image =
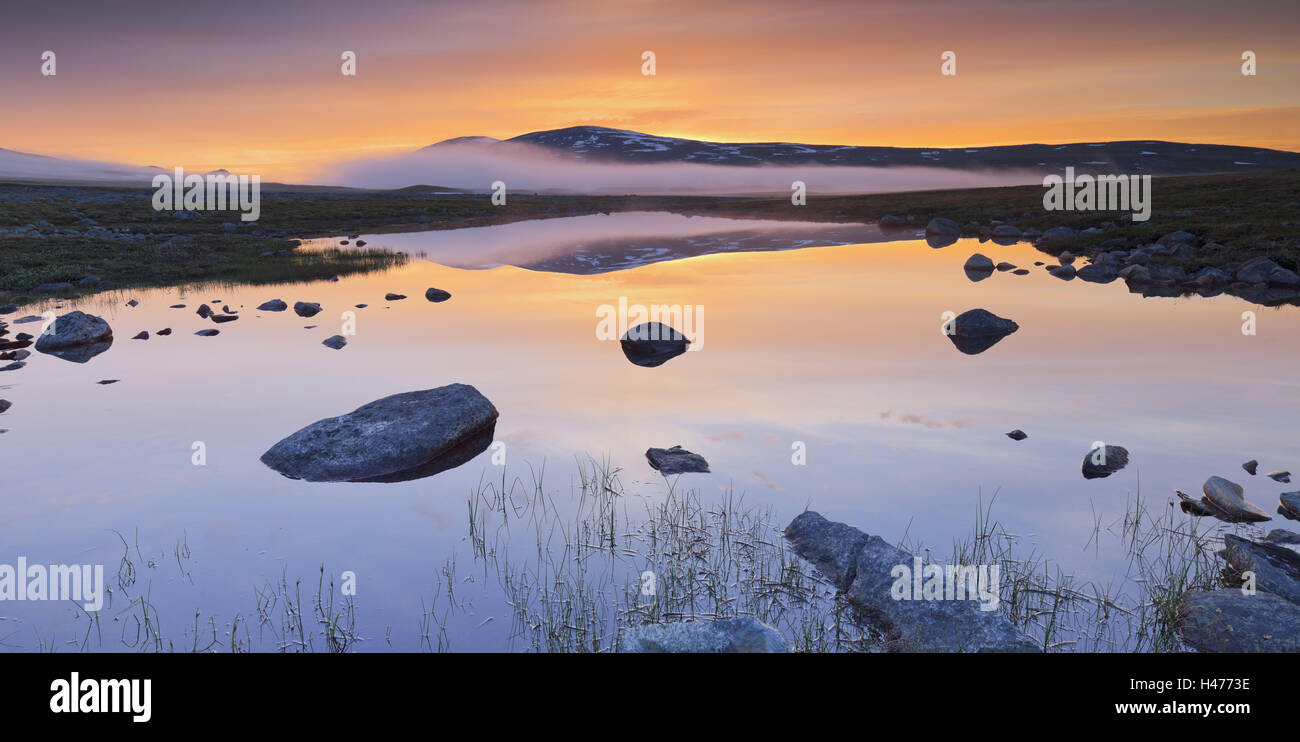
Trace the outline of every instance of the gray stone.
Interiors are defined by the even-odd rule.
[[[1157,240],[1158,244],[1165,245],[1183,243],[1189,243],[1195,239],[1194,235],[1188,232],[1180,230],[1166,234]]]
[[[1236,587],[1210,591],[1193,591],[1178,608],[1178,631],[1185,643],[1202,652],[1227,653],[1300,653],[1300,606],[1270,593],[1261,591],[1249,596]]]
[[[673,328],[660,322],[646,322],[630,328],[620,340],[621,347],[628,360],[633,364],[644,367],[656,367],[687,351],[690,340]]]
[[[1297,533],[1283,529],[1272,529],[1265,537],[1263,541],[1274,544],[1295,544],[1300,545],[1300,533]]]
[[[0,399],[0,414],[5,412],[12,407],[12,403],[8,400]]]
[[[385,301],[394,301],[406,299],[406,295],[390,292],[385,295]]]
[[[1105,445],[1103,451],[1101,447],[1092,449],[1085,457],[1082,464],[1082,473],[1085,479],[1103,478],[1124,468],[1129,460],[1129,452],[1124,447]]]
[[[72,311],[56,318],[53,324],[37,338],[35,345],[37,351],[77,363],[84,363],[94,356],[107,350],[112,344],[113,336],[111,328],[107,322],[100,317],[77,311]]]
[[[1100,262],[1095,262],[1078,269],[1075,273],[1079,279],[1084,281],[1103,284],[1115,281],[1124,267],[1120,262],[1112,260]]]
[[[1258,461],[1253,459],[1242,464],[1242,468],[1246,471],[1251,475],[1256,475],[1257,471]]]
[[[1287,547],[1270,543],[1257,543],[1232,534],[1224,534],[1225,549],[1218,553],[1239,573],[1253,571],[1255,578],[1255,588],[1274,594],[1300,605],[1300,554]]]
[[[1300,521],[1300,491],[1282,493],[1279,497],[1279,506],[1277,512],[1288,519]]]
[[[1048,273],[1057,278],[1068,281],[1074,279],[1076,275],[1076,269],[1071,265],[1060,265],[1056,266],[1049,266],[1047,269]]]
[[[1279,470],[1268,473],[1266,476],[1278,482],[1285,483],[1290,483],[1290,471]]]
[[[976,308],[958,315],[953,321],[948,336],[958,350],[965,354],[972,355],[984,352],[1008,335],[1019,330],[1019,325],[1013,321],[996,315],[981,308]]]
[[[1026,433],[1019,429],[1015,429],[1006,433],[1006,435],[1010,438],[1014,440],[1019,441],[1026,439],[1028,437]]]
[[[131,338],[133,339],[140,340],[148,340],[150,336],[147,331],[141,331]]]
[[[1271,286],[1290,287],[1300,286],[1300,276],[1294,272],[1280,266],[1270,258],[1258,256],[1243,262],[1237,269],[1234,277],[1238,281],[1254,284],[1264,283]]]
[[[315,303],[299,301],[294,304],[294,310],[297,315],[303,317],[311,317],[323,310],[319,303]]]
[[[935,217],[927,223],[925,234],[927,242],[931,247],[943,247],[955,243],[960,235],[960,228],[957,222],[947,218]]]
[[[645,455],[651,466],[665,476],[687,473],[710,473],[709,465],[704,457],[684,449],[679,444],[668,449],[656,448],[651,448],[646,451]]]
[[[991,236],[995,242],[1006,243],[1012,243],[1019,240],[1022,236],[1021,230],[1012,225],[1006,224],[996,226],[992,231]]]
[[[347,342],[343,336],[339,335],[334,335],[321,342],[322,344],[333,349],[340,349],[346,346]]]
[[[496,409],[473,385],[453,384],[441,387],[392,395],[369,403],[349,413],[312,423],[275,444],[260,458],[263,463],[288,477],[310,481],[404,481],[431,475],[469,460],[488,447],[498,414]]]
[[[429,302],[439,303],[447,300],[451,298],[451,294],[447,291],[431,287],[426,290],[425,297]]]
[[[625,630],[620,638],[619,651],[627,653],[786,653],[786,643],[777,631],[752,617],[668,623],[644,624]]]
[[[287,304],[283,301],[279,299],[275,299],[264,302],[256,308],[261,311],[279,312],[287,310]]]
[[[963,267],[968,272],[976,272],[991,273],[996,268],[993,262],[990,258],[979,253],[975,253],[968,258]]]
[[[1051,239],[1068,237],[1076,235],[1078,230],[1065,226],[1058,226],[1050,228],[1043,232],[1042,237],[1045,239]]]
[[[813,563],[847,598],[867,622],[883,636],[885,649],[893,651],[952,652],[1034,652],[1038,647],[997,610],[982,610],[978,599],[900,599],[895,597],[896,567],[913,569],[916,563],[912,555],[887,543],[878,536],[871,536],[847,525],[828,521],[816,512],[806,511],[795,518],[784,531],[796,554]]]
[[[1200,502],[1209,513],[1192,513],[1196,514],[1208,514],[1226,522],[1260,522],[1272,519],[1262,509],[1245,500],[1243,488],[1238,484],[1217,476],[1210,476],[1203,485],[1203,497]]]

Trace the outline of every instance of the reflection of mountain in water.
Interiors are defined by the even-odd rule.
[[[532,270],[583,275],[611,272],[659,262],[719,253],[774,251],[878,241],[882,238],[878,229],[865,225],[846,225],[839,229],[814,228],[815,236],[801,236],[793,233],[735,232],[682,238],[648,237],[630,239],[612,239],[574,244],[571,254],[516,265]]]
[[[717,253],[767,251],[916,239],[922,229],[895,229],[886,234],[875,224],[806,222],[691,216],[666,212],[621,212],[612,214],[563,217],[490,226],[422,232],[366,235],[368,246],[419,256],[432,262],[453,268],[480,270],[511,266],[539,271],[580,275],[599,274],[655,263]],[[320,244],[349,248],[340,238]]]

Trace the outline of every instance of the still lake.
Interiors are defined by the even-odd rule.
[[[1295,362],[1300,316],[1294,308],[1265,308],[1231,297],[1141,298],[1119,281],[1106,285],[1056,279],[1032,263],[1055,261],[1027,244],[1003,246],[967,239],[938,250],[911,235],[889,241],[872,227],[705,219],[666,214],[616,214],[423,233],[364,235],[368,246],[405,251],[413,260],[387,272],[279,286],[206,286],[109,293],[58,305],[103,316],[115,329],[113,347],[82,365],[34,352],[25,369],[0,374],[0,396],[15,403],[0,419],[0,562],[100,564],[115,575],[127,540],[138,571],[135,594],[144,589],[175,649],[187,649],[196,610],[220,630],[255,608],[258,588],[282,578],[314,587],[320,573],[355,572],[360,650],[421,649],[420,620],[450,559],[471,564],[466,502],[485,480],[503,479],[489,452],[432,478],[398,483],[310,483],[283,478],[257,460],[268,447],[303,426],[391,394],[459,382],[475,385],[501,411],[494,436],[506,458],[505,477],[527,481],[545,464],[544,488],[560,505],[572,499],[578,457],[610,460],[630,493],[652,502],[669,488],[643,457],[646,448],[680,445],[707,457],[713,473],[682,475],[675,487],[698,489],[705,501],[730,489],[772,510],[778,526],[808,507],[896,543],[905,537],[944,554],[973,527],[977,505],[996,494],[993,516],[1072,573],[1105,582],[1122,577],[1123,557],[1091,543],[1093,532],[1120,517],[1138,490],[1155,509],[1216,473],[1246,486],[1246,497],[1272,514],[1281,486],[1262,472],[1300,467]],[[117,598],[87,643],[85,619],[68,603],[0,602],[0,650],[123,650],[131,610]],[[694,349],[654,369],[629,364],[616,341],[596,337],[601,306],[637,305],[694,307]],[[471,569],[458,578],[473,597],[446,624],[450,650],[517,650],[500,586]],[[1018,322],[1021,328],[981,355],[963,355],[940,331],[946,315],[980,307]],[[1084,480],[1079,466],[1095,440],[1128,448],[1132,463],[1107,479]],[[961,266],[976,251],[1032,271],[970,281]],[[325,310],[311,319],[255,309],[272,298],[319,302]],[[239,311],[240,320],[216,326],[194,314],[200,303]],[[356,333],[339,352],[320,344],[339,331],[346,311],[355,312]],[[436,305],[423,299],[426,287],[446,289],[453,299]],[[1255,311],[1256,334],[1242,334],[1244,311]],[[1261,477],[1248,477],[1239,465],[1258,458]],[[1015,427],[1030,435],[1018,443],[1004,434]],[[53,301],[5,318],[53,309]],[[192,462],[199,441],[207,462]],[[303,250],[342,241],[308,241]]]

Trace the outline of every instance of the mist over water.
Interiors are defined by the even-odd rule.
[[[413,185],[432,185],[481,192],[489,191],[493,182],[504,181],[508,192],[554,192],[590,194],[697,195],[766,195],[791,193],[793,181],[802,181],[811,195],[841,194],[1018,185],[1041,182],[1041,174],[1026,170],[973,171],[931,167],[863,167],[815,165],[772,165],[742,166],[681,163],[628,164],[580,160],[539,147],[513,142],[503,145],[445,145],[401,155],[348,161],[326,166],[310,180],[318,184],[380,189],[400,188]]]

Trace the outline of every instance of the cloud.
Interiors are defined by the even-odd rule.
[[[685,163],[627,164],[579,160],[539,147],[513,142],[506,145],[477,146],[472,144],[439,146],[401,155],[353,160],[325,167],[311,179],[320,184],[383,189],[430,185],[481,192],[490,192],[493,182],[504,182],[508,193],[557,192],[591,194],[640,194],[763,195],[790,194],[793,180],[805,183],[810,196],[1027,184],[1041,181],[1041,175],[1027,172],[978,172],[930,167],[890,167],[886,168],[809,165],[773,166],[734,166]]]

